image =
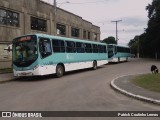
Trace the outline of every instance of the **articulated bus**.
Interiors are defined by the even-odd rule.
[[[12,56],[13,62],[13,68],[14,76],[40,76],[44,75],[53,74],[55,73],[57,77],[61,77],[63,76],[65,72],[70,71],[81,69],[90,68],[97,69],[97,65],[98,66],[109,63],[108,62],[108,56],[106,44],[98,42],[89,41],[70,38],[61,37],[42,34],[35,34],[31,35],[27,35],[15,38],[13,41],[13,46],[12,50],[13,58]]]
[[[131,58],[130,48],[125,46],[122,46],[114,44],[109,44],[107,45],[108,53],[108,58],[109,62],[115,62],[128,61],[129,58]]]

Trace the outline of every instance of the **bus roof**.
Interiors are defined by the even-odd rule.
[[[25,36],[34,35],[38,36],[39,37],[46,37],[52,39],[65,40],[78,42],[89,43],[97,44],[106,45],[105,43],[97,42],[93,41],[89,41],[81,39],[70,38],[58,36],[51,35],[45,34],[41,34],[37,33],[39,34],[29,34],[17,37],[17,38]]]
[[[108,45],[117,46],[126,48],[130,48],[127,46],[120,45],[114,44],[106,44]]]

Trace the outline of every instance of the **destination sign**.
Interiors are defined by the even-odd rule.
[[[16,41],[20,41],[19,42],[31,40],[31,36],[24,36],[26,37],[21,37],[21,38]]]

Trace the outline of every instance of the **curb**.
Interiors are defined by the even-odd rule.
[[[12,75],[9,74],[11,73],[6,73],[4,74],[0,74],[0,78],[1,77],[7,76],[4,80],[4,78],[0,80],[0,83],[4,83],[12,81],[16,79],[17,78]],[[1,75],[2,75],[3,76],[1,76]]]
[[[0,82],[0,83],[4,83],[14,80],[16,78],[12,78],[14,79],[2,80]]]
[[[131,76],[129,75],[124,75],[126,76],[122,76],[112,80],[110,84],[111,87],[116,90],[123,94],[128,95],[126,96],[132,97],[139,100],[152,103],[160,105],[160,100],[158,100],[151,98],[146,97],[139,95],[134,94],[125,90],[118,87],[118,86],[114,84],[116,80],[119,80],[117,79],[121,78],[128,76]]]

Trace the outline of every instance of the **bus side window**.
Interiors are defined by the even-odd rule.
[[[76,52],[75,43],[76,42],[69,41],[65,41],[66,43],[66,52],[69,53],[75,53]]]
[[[45,38],[40,38],[39,46],[41,55],[43,59],[44,58],[50,56],[52,53],[50,40]]]
[[[84,48],[84,44],[81,42],[76,42],[76,49],[77,53],[84,53],[85,52]]]
[[[90,43],[86,43],[84,44],[85,50],[85,52],[88,53],[92,53],[92,45]]]
[[[64,53],[65,51],[65,47],[64,42],[65,41],[61,40],[52,39],[53,52],[56,53]]]

